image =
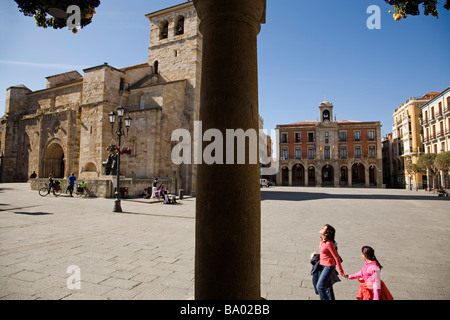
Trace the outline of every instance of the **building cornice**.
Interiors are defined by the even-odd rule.
[[[436,101],[441,98],[447,93],[450,92],[450,87],[449,87],[443,91],[438,95],[433,98],[423,105],[421,107],[422,111],[424,109],[435,102]]]
[[[187,1],[187,2],[177,5],[167,8],[150,13],[146,14],[145,17],[146,17],[150,20],[154,18],[158,18],[158,17],[167,15],[169,13],[174,12],[178,12],[182,10],[190,9],[194,8],[193,2],[191,1]]]

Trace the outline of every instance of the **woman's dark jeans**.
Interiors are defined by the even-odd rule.
[[[335,272],[335,266],[323,266],[321,271],[319,271],[318,280],[316,285],[316,289],[318,293],[321,300],[335,300],[332,277]]]

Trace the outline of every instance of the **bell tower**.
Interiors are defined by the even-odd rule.
[[[183,112],[180,116],[186,125],[184,128],[189,130],[192,134],[194,131],[194,123],[199,120],[200,106],[200,95],[202,56],[202,41],[203,37],[199,30],[200,19],[198,17],[197,12],[192,1],[187,2],[154,12],[145,15],[150,22],[150,37],[148,63],[152,68],[154,73],[157,77],[157,83],[160,84],[185,81],[185,97],[184,101],[185,105]],[[185,186],[190,186],[189,189],[195,193],[196,187],[197,165],[184,164],[180,170]],[[163,102],[162,108],[166,107]]]
[[[333,120],[333,105],[332,103],[325,100],[319,105],[320,115],[320,122],[322,122],[325,124],[331,123]]]
[[[150,21],[149,65],[152,66],[158,75],[163,78],[164,82],[174,81],[187,79],[192,86],[196,88],[200,81],[201,57],[202,37],[199,31],[199,20],[194,6],[192,0],[184,3],[145,15]]]

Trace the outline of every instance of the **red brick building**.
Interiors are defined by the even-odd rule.
[[[324,100],[319,106],[320,114],[320,121],[306,121],[283,125],[276,125],[279,131],[278,152],[278,158],[280,162],[280,169],[277,175],[277,185],[296,186],[363,187],[382,187],[382,160],[381,125],[379,121],[368,122],[348,121],[333,121],[333,104]]]

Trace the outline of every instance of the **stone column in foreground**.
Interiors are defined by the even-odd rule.
[[[258,120],[257,36],[260,30],[260,25],[265,19],[265,0],[193,0],[201,22],[200,29],[203,36],[203,47],[200,113],[203,133],[210,128],[218,129],[222,133],[223,141],[223,164],[198,164],[197,185],[195,277],[195,299],[243,299],[247,300],[260,299],[260,242],[261,230],[260,217],[259,155],[256,155],[257,163],[250,163],[248,138],[247,143],[245,164],[236,164],[237,160],[235,147],[234,164],[227,163],[226,136],[226,129],[241,129],[245,132],[251,128],[258,134]],[[212,142],[203,142],[203,149]]]

